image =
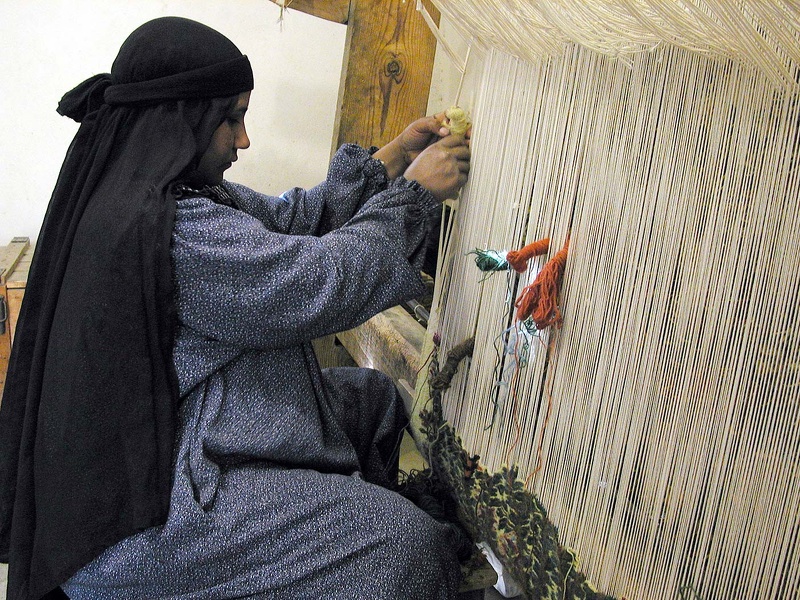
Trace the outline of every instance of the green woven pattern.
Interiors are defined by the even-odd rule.
[[[510,574],[522,586],[529,600],[580,600],[584,599],[613,600],[611,596],[596,592],[580,572],[575,555],[559,544],[557,528],[548,519],[546,510],[534,495],[525,489],[524,482],[518,478],[516,467],[504,468],[498,473],[490,473],[477,465],[477,457],[469,457],[454,429],[443,418],[441,400],[442,389],[430,387],[430,403],[415,416],[424,440],[424,453],[428,460],[434,477],[451,493],[458,508],[458,518],[474,540],[487,542]],[[438,362],[434,353],[430,369],[431,380],[439,373]]]

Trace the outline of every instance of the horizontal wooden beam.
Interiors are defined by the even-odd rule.
[[[406,381],[413,390],[421,363],[420,354],[425,334],[425,328],[414,319],[410,314],[400,307],[393,307],[375,316],[364,324],[354,329],[336,335],[358,366],[374,368],[387,374],[396,382]]]
[[[279,0],[271,0],[274,4],[283,5],[285,9],[294,10],[337,23],[344,24],[348,22],[350,7],[350,0],[285,0],[282,2]]]

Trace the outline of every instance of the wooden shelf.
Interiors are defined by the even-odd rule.
[[[28,237],[16,237],[7,245],[0,248],[0,399],[4,388],[9,358],[15,330],[26,286],[34,249]]]

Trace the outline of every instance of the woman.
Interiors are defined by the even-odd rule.
[[[447,598],[453,596],[459,574],[446,529],[387,488],[396,474],[396,442],[405,422],[395,389],[381,374],[361,369],[320,371],[309,340],[356,324],[422,291],[418,275],[430,212],[465,183],[470,154],[464,138],[447,135],[435,118],[420,119],[374,155],[356,146],[345,146],[334,156],[326,182],[308,192],[296,188],[275,199],[223,180],[223,173],[249,144],[243,121],[253,83],[249,62],[227,38],[200,23],[173,17],[154,20],[135,30],[121,48],[109,74],[97,75],[63,97],[58,111],[82,123],[58,179],[37,246],[0,412],[0,548],[9,564],[8,599],[40,599],[60,586],[71,598]]]

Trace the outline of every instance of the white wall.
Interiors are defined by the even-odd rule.
[[[440,34],[461,62],[468,59],[467,69],[462,81],[462,76],[452,58],[438,45],[435,57],[428,106],[428,114],[436,114],[442,112],[456,103],[471,115],[475,105],[475,98],[480,78],[485,51],[474,46],[470,52],[469,47],[470,41],[463,38],[444,16],[440,19]]]
[[[240,153],[240,159],[225,176],[268,193],[277,194],[292,186],[311,186],[323,179],[330,154],[346,27],[289,10],[279,24],[279,8],[267,0],[32,0],[0,0],[0,111],[3,133],[0,137],[0,247],[16,235],[36,238],[66,149],[77,129],[77,124],[54,111],[62,94],[93,74],[109,71],[121,43],[134,28],[152,18],[169,15],[185,16],[206,23],[230,37],[252,62],[256,82],[247,119],[251,148]]]

